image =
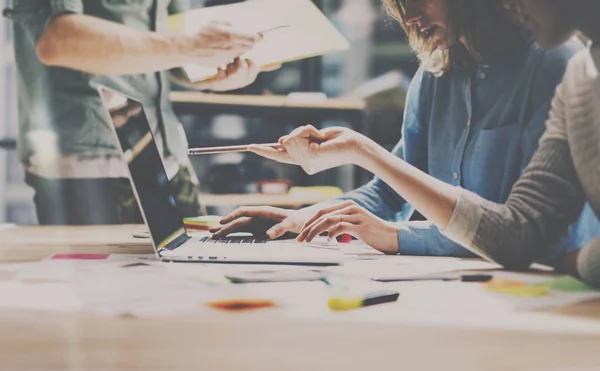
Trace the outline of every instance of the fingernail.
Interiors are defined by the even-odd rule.
[[[276,230],[271,229],[266,232],[266,233],[268,237],[272,239],[273,238],[274,238],[276,232],[274,231]]]

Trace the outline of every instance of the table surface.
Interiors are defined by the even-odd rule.
[[[437,321],[436,317],[445,317],[445,307],[434,308],[429,322],[420,314],[421,321],[387,321],[384,317],[374,321],[358,321],[343,312],[328,319],[288,318],[283,308],[233,314],[205,311],[201,314],[162,319],[109,318],[85,314],[64,314],[47,312],[0,310],[0,369],[21,370],[43,369],[48,370],[161,370],[190,369],[213,370],[366,370],[430,369],[473,370],[530,370],[597,369],[599,363],[600,331],[584,333],[575,329],[580,325],[600,327],[600,301],[593,301],[555,310],[532,313],[505,313],[499,309],[483,321],[537,321],[552,327],[553,322],[573,321],[573,332],[567,328],[559,332],[546,332],[542,325],[538,330],[525,330],[479,325],[463,327]],[[98,227],[15,227],[0,232],[0,263],[35,262],[55,253],[123,253],[134,254],[153,253],[149,242],[131,237],[144,226],[102,226]],[[378,309],[360,308],[361,313]],[[467,299],[477,303],[477,296]]]

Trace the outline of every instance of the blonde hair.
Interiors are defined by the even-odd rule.
[[[440,76],[451,69],[453,60],[457,58],[464,59],[467,64],[510,51],[515,45],[520,36],[522,27],[516,19],[514,14],[504,8],[503,0],[448,0],[448,23],[452,25],[451,29],[454,30],[454,35],[447,35],[457,40],[463,39],[466,52],[458,56],[449,49],[441,49],[437,47],[422,34],[417,25],[410,26],[406,24],[406,13],[405,0],[382,0],[387,13],[398,22],[407,35],[410,46],[416,53],[421,65],[436,76]]]

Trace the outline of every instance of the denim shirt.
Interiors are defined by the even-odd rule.
[[[517,179],[537,148],[539,139],[543,132],[556,86],[560,83],[568,61],[581,46],[574,41],[546,52],[535,44],[530,34],[525,33],[521,49],[517,48],[510,56],[479,65],[474,73],[456,63],[450,71],[439,77],[420,69],[411,82],[405,108],[403,137],[393,150],[394,154],[421,170],[451,185],[460,186],[494,202],[504,202]],[[433,224],[427,221],[398,223],[399,253],[410,255],[473,256],[470,252],[443,236]],[[345,195],[342,199],[352,199],[379,217],[391,221],[407,221],[415,210],[380,179],[376,178],[368,184]],[[600,224],[588,206],[579,222],[571,228],[570,233],[554,250],[553,256],[563,249],[579,247],[600,233]],[[553,257],[548,255],[543,261]]]
[[[167,151],[181,161],[187,160],[187,142],[180,124],[172,110],[169,95],[169,81],[165,72],[131,75],[96,75],[70,69],[44,66],[38,59],[35,50],[37,42],[52,19],[60,14],[83,14],[100,18],[140,30],[158,32],[168,32],[168,15],[186,10],[190,0],[15,0],[12,9],[4,9],[4,15],[13,20],[15,54],[18,77],[20,131],[19,136],[19,153],[22,161],[27,167],[30,157],[39,152],[31,138],[34,132],[48,132],[56,135],[59,154],[65,156],[71,155],[93,157],[120,156],[96,87],[102,84],[142,101],[153,131],[160,130],[164,135]]]

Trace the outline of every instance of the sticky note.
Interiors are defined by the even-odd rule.
[[[336,237],[337,241],[340,243],[350,243],[352,240],[352,236],[348,234],[344,233]]]
[[[220,226],[219,220],[220,222],[221,217],[217,216],[200,216],[196,217],[188,217],[184,218],[184,224],[187,229],[194,230],[208,230],[212,227]]]
[[[552,290],[570,292],[584,292],[595,291],[595,289],[591,286],[571,276],[562,276],[544,284],[549,286]]]
[[[277,307],[276,303],[270,300],[256,299],[251,299],[241,298],[239,299],[231,299],[227,300],[215,301],[207,303],[207,306],[211,307],[211,308],[229,311],[243,311],[256,309],[273,307]]]
[[[485,286],[487,291],[506,295],[517,296],[543,296],[548,295],[549,289],[548,285],[529,285],[521,281],[503,279],[495,277]]]
[[[74,260],[103,260],[108,258],[110,254],[56,254],[51,258],[53,259]]]

